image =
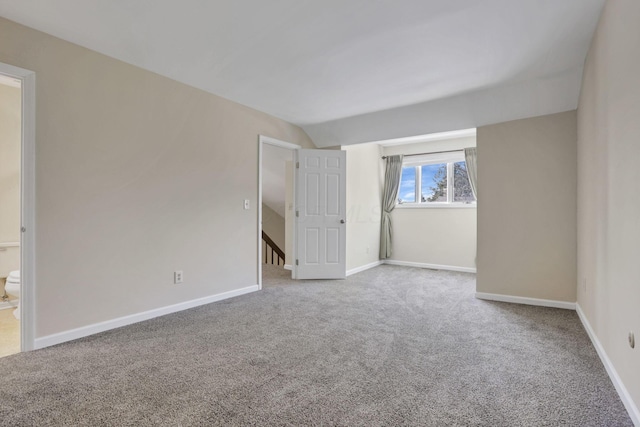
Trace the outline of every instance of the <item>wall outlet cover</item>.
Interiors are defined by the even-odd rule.
[[[179,270],[174,272],[174,284],[179,284],[183,283],[183,271]]]

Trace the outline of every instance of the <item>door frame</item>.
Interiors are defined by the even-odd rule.
[[[262,287],[262,195],[263,173],[263,151],[265,143],[272,146],[293,150],[294,155],[292,160],[295,164],[296,159],[295,152],[303,147],[296,144],[283,141],[263,135],[259,135],[258,142],[258,190],[257,223],[257,239],[258,267],[257,271],[258,277],[258,286],[261,291]],[[293,199],[294,207],[296,204],[296,181],[294,172],[293,181]],[[294,254],[296,253],[296,232],[294,226],[292,232],[293,245],[292,246]],[[296,268],[295,263],[292,263],[292,278],[296,279]]]
[[[35,72],[0,62],[0,73],[21,81],[22,102],[21,147],[21,183],[20,187],[21,205],[20,268],[21,273],[20,294],[20,329],[21,351],[34,350],[35,334],[35,303],[36,285],[35,262],[35,225],[36,211],[35,196],[36,160],[35,117],[36,112],[35,103],[35,87],[36,77]]]

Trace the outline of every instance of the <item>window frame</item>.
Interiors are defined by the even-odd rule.
[[[413,167],[415,171],[415,202],[405,202],[401,203],[396,200],[395,207],[412,209],[419,208],[477,208],[477,200],[470,202],[458,202],[454,201],[455,193],[454,182],[455,184],[455,163],[466,160],[443,161],[438,163],[428,161],[429,153],[426,153],[424,163],[420,162],[410,162],[411,164],[405,166],[405,160],[401,169]],[[436,202],[422,202],[422,166],[430,164],[446,164],[447,178],[447,200]],[[464,156],[464,149],[459,150],[454,150],[451,152],[461,152]]]

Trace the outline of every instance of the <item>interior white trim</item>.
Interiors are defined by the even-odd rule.
[[[629,393],[614,367],[606,352],[599,341],[586,316],[578,303],[575,303],[576,311],[585,329],[603,364],[631,419],[635,426],[640,426],[640,411],[633,401]]]
[[[274,146],[296,150],[302,148],[300,145],[295,144],[279,140],[278,139],[262,135],[259,135],[259,141],[263,143],[269,144]]]
[[[291,271],[293,267],[291,266],[293,265],[285,264],[284,267],[285,270],[287,270]]]
[[[0,243],[0,248],[5,248],[18,247],[20,246],[20,242],[6,242],[4,243]]]
[[[386,259],[388,260],[384,260],[384,264],[413,267],[440,270],[456,271],[460,272],[477,273],[475,268],[444,265],[433,264],[413,262],[406,261],[392,260]]]
[[[394,208],[401,209],[477,209],[477,203],[465,203],[457,202],[449,203],[445,202],[439,203],[435,202],[429,203],[424,202],[420,203],[407,203],[397,204]]]
[[[262,193],[263,171],[263,144],[267,144],[283,148],[294,150],[301,149],[301,146],[259,134],[258,143],[258,186],[257,221],[257,245],[258,249],[257,268],[258,286],[261,291],[262,287],[262,204]],[[295,227],[293,227],[293,246],[294,254],[296,249],[295,234]],[[292,271],[292,277],[295,278],[295,270],[291,264],[288,269],[286,264],[285,269]],[[295,180],[294,178],[293,187],[294,194],[293,197],[295,206]]]
[[[346,275],[347,277],[360,272],[376,267],[385,263],[381,260],[379,260],[374,262],[350,269],[346,271]]]
[[[476,292],[475,297],[479,299],[495,301],[529,305],[564,309],[575,310],[576,308],[576,303],[572,302],[532,298],[489,293]]]
[[[373,142],[383,146],[389,146],[402,145],[416,143],[420,143],[432,141],[437,141],[469,137],[475,137],[477,133],[476,128],[469,128],[460,130],[427,134],[409,137],[397,138]]]
[[[37,291],[35,267],[36,263],[36,197],[35,193],[36,181],[36,77],[34,72],[24,70],[26,74],[22,78],[23,121],[22,128],[22,142],[21,197],[21,222],[25,230],[21,237],[21,302],[20,306],[21,312],[21,351],[27,351],[34,349],[36,314],[35,296]]]
[[[22,83],[20,79],[15,79],[17,78],[6,76],[8,75],[0,74],[0,84],[6,85],[7,86],[16,88],[20,88]]]
[[[39,349],[84,337],[109,330],[125,326],[165,315],[208,304],[253,292],[260,290],[258,285],[254,285],[242,288],[167,306],[113,319],[50,335],[35,339],[35,349]]]
[[[35,306],[36,278],[35,273],[35,235],[36,231],[35,220],[35,181],[36,177],[35,162],[36,142],[35,138],[36,126],[35,120],[36,110],[35,87],[36,79],[35,72],[0,62],[0,73],[21,81],[22,93],[22,135],[21,158],[21,224],[23,228],[20,245],[21,249],[21,278],[20,331],[21,351],[28,351],[34,349],[36,307]]]
[[[15,299],[14,300],[4,301],[0,301],[0,310],[15,308],[16,308],[19,302],[19,300]]]

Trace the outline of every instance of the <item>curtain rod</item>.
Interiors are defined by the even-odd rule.
[[[455,152],[464,151],[464,148],[461,149],[451,150],[432,152],[422,153],[410,154],[402,156],[404,157],[408,157],[421,155],[432,154],[439,154],[444,153]],[[385,159],[389,156],[382,156],[382,159]]]

